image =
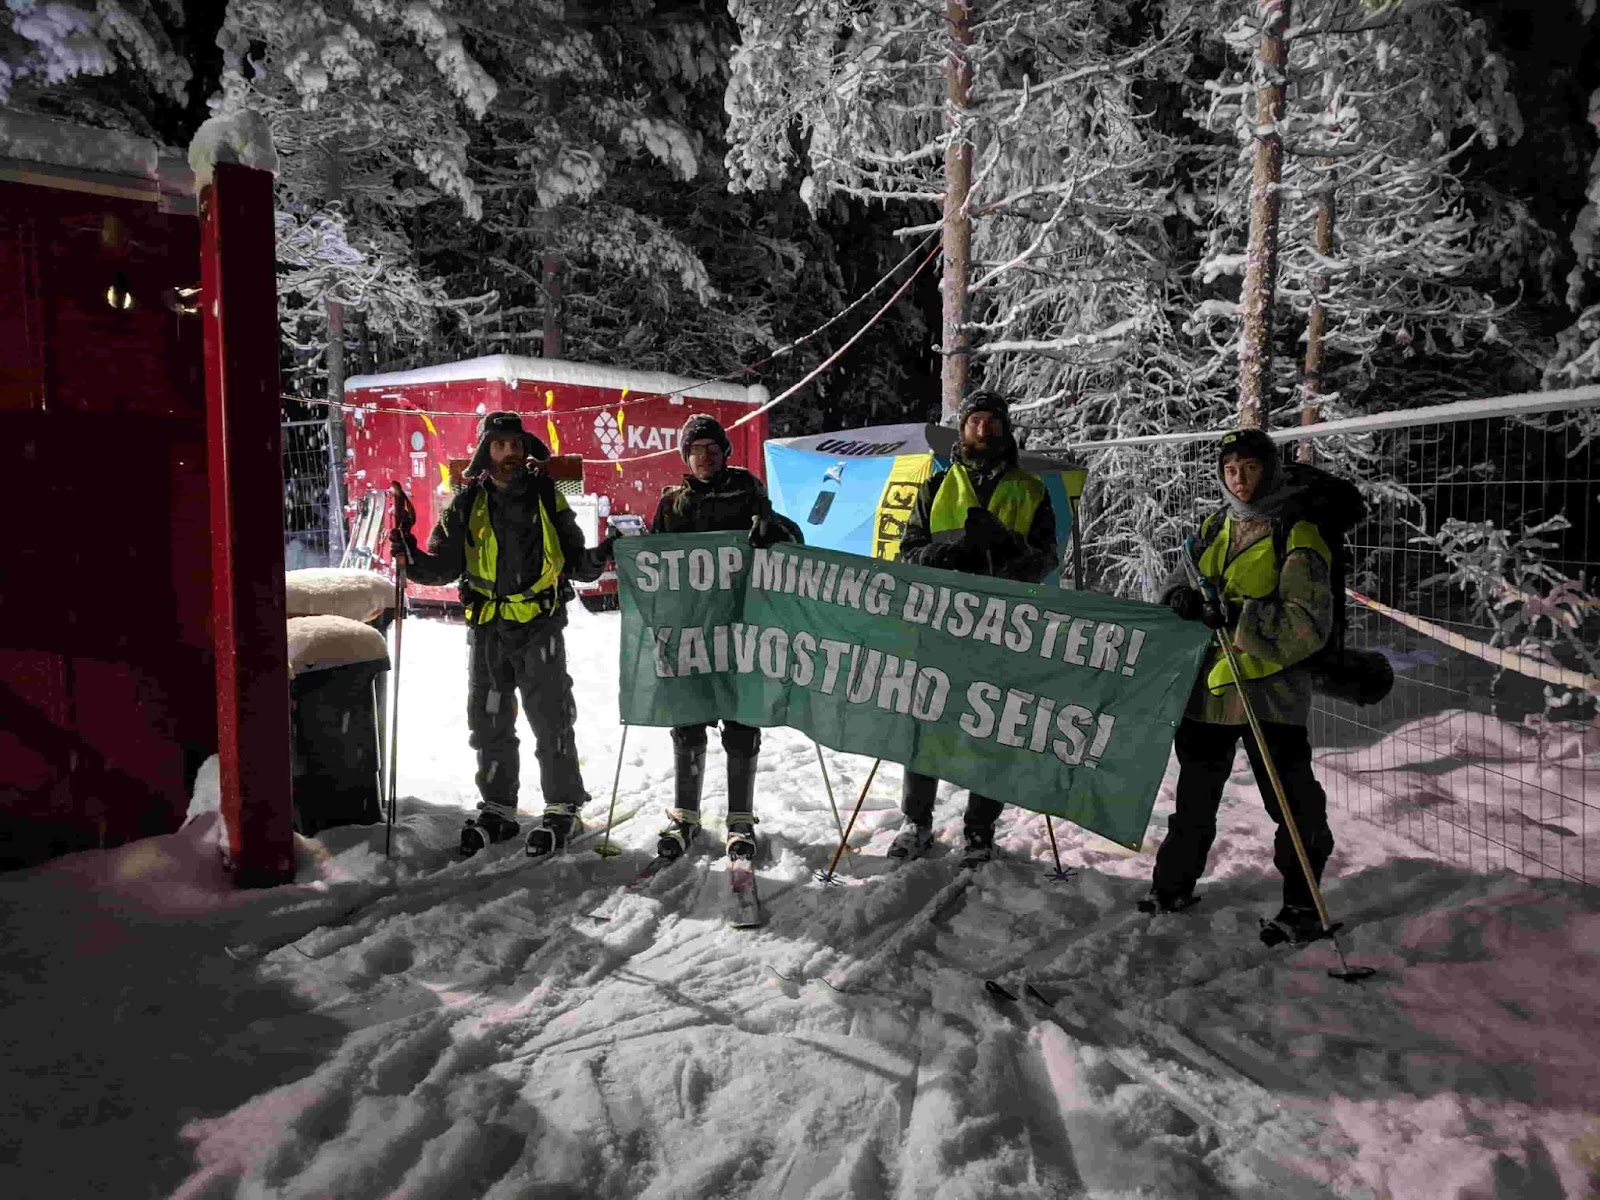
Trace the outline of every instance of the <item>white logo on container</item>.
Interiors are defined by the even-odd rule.
[[[593,427],[596,440],[602,453],[609,459],[616,460],[621,456],[623,445],[623,438],[615,416],[608,412],[603,412],[596,416]]]

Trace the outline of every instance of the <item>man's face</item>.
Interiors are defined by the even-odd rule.
[[[508,482],[526,467],[526,445],[521,435],[495,435],[489,443],[491,477],[498,483]]]
[[[692,473],[697,480],[708,481],[716,475],[725,465],[726,457],[720,444],[713,439],[703,438],[690,443],[688,447],[688,464]]]
[[[1264,464],[1255,458],[1238,455],[1229,455],[1223,460],[1222,468],[1224,483],[1229,492],[1242,503],[1250,503],[1265,476],[1266,469]]]
[[[1000,420],[995,414],[981,410],[977,410],[968,415],[963,423],[961,433],[963,445],[967,448],[982,451],[988,451],[996,449],[1000,446],[1004,436],[1004,429]]]

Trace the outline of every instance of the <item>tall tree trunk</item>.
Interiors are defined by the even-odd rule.
[[[1314,299],[1308,315],[1307,340],[1302,387],[1301,425],[1313,425],[1321,420],[1320,396],[1324,393],[1322,371],[1326,314],[1322,299],[1329,282],[1326,273],[1319,270],[1313,277]],[[1322,159],[1322,166],[1327,174],[1318,202],[1314,239],[1316,253],[1324,259],[1331,255],[1334,211],[1333,159]],[[1315,456],[1313,440],[1303,438],[1297,445],[1297,459],[1302,462],[1311,463]]]
[[[559,274],[560,260],[553,256],[545,256],[542,261],[542,279],[544,298],[544,324],[542,354],[546,359],[560,359],[562,351],[560,315],[561,288]]]
[[[345,378],[345,338],[343,305],[330,299],[326,303],[327,335],[325,355],[327,415],[326,420],[328,455],[328,557],[331,565],[339,565],[344,555],[346,545],[345,488],[346,449],[343,418],[343,390]],[[326,198],[331,205],[342,202],[342,159],[337,151],[329,150],[325,160]]]
[[[969,376],[970,335],[966,328],[970,271],[971,221],[966,209],[972,174],[972,146],[965,133],[965,111],[970,103],[972,66],[968,51],[972,43],[969,0],[947,0],[947,24],[951,44],[947,60],[947,120],[952,128],[945,161],[946,180],[943,217],[942,410],[945,419],[953,421],[966,394]]]
[[[1259,68],[1251,182],[1249,242],[1242,303],[1243,323],[1240,357],[1239,420],[1243,427],[1265,427],[1270,409],[1272,388],[1271,353],[1272,313],[1276,276],[1281,172],[1283,148],[1279,124],[1284,115],[1286,54],[1284,36],[1291,18],[1291,0],[1260,0],[1263,29],[1258,52]]]

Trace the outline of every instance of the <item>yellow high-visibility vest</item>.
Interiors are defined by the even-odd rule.
[[[1234,524],[1230,514],[1223,519],[1220,531],[1201,554],[1198,564],[1199,572],[1216,585],[1224,599],[1235,603],[1273,596],[1278,588],[1280,565],[1274,553],[1274,539],[1270,533],[1252,544],[1229,562],[1227,555]],[[1319,554],[1331,565],[1332,553],[1316,526],[1306,521],[1299,521],[1291,528],[1284,554],[1307,547]],[[1264,678],[1284,670],[1283,665],[1236,650],[1235,656],[1246,679]],[[1207,684],[1213,695],[1220,695],[1236,682],[1222,653],[1213,646],[1214,660],[1207,677]]]
[[[962,463],[955,463],[948,470],[933,501],[929,516],[929,532],[933,535],[958,531],[965,527],[969,507],[986,507],[1006,528],[1025,537],[1031,528],[1034,516],[1047,494],[1044,484],[1036,477],[1018,467],[1012,467],[1003,475],[986,505],[980,504],[967,469]]]
[[[468,521],[465,580],[469,588],[482,600],[468,615],[473,623],[486,623],[499,615],[512,622],[526,623],[555,608],[558,602],[557,587],[565,562],[554,521],[542,500],[538,505],[543,551],[543,570],[531,586],[515,594],[496,599],[494,594],[497,575],[498,543],[490,520],[487,489],[482,487],[474,501]],[[565,511],[568,506],[559,491],[555,493],[556,511]]]

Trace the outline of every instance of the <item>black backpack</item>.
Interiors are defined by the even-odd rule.
[[[1292,526],[1303,520],[1315,526],[1330,550],[1330,585],[1333,595],[1333,620],[1328,639],[1322,648],[1296,666],[1309,672],[1315,692],[1356,705],[1378,704],[1393,689],[1394,673],[1389,660],[1377,652],[1349,649],[1344,642],[1348,621],[1346,593],[1350,562],[1347,534],[1368,517],[1367,504],[1355,484],[1318,467],[1296,462],[1279,462],[1284,487],[1297,493],[1271,521],[1275,562],[1283,563]]]

